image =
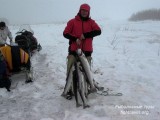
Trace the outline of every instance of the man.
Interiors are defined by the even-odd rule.
[[[13,38],[11,32],[10,31],[6,25],[5,22],[0,22],[0,47],[5,46],[5,44],[8,36],[10,40],[10,41],[11,43]]]
[[[90,65],[91,63],[91,56],[93,51],[92,42],[94,37],[99,35],[101,34],[101,30],[97,23],[92,19],[90,17],[90,6],[87,4],[82,4],[80,7],[78,14],[72,19],[68,21],[67,26],[66,26],[64,31],[63,34],[65,38],[69,39],[69,46],[68,50],[69,54],[68,56],[67,71],[67,76],[75,60],[76,51],[79,47],[82,50],[86,57]]]

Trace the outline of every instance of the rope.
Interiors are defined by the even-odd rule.
[[[120,93],[112,93],[108,92],[111,91],[108,87],[107,90],[101,91],[97,91],[97,94],[105,96],[122,96],[124,94]]]

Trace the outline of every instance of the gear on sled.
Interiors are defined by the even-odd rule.
[[[33,54],[35,50],[40,51],[42,48],[40,44],[38,42],[36,38],[35,36],[34,38],[34,33],[32,29],[31,29],[29,25],[27,25],[23,26],[25,25],[21,26],[18,32],[16,34],[18,35],[15,37],[15,41],[18,45],[19,46],[30,55],[32,56],[32,54]]]

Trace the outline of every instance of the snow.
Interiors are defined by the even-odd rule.
[[[91,120],[89,119],[96,120],[159,120],[160,116],[160,103],[159,101],[160,97],[159,92],[160,86],[159,82],[160,74],[159,75],[160,67],[160,22],[152,21],[138,22],[116,21],[110,21],[106,19],[97,21],[102,29],[102,35],[94,38],[94,46],[92,71],[94,71],[94,79],[107,89],[108,88],[116,93],[119,92],[123,93],[123,96],[104,96],[96,94],[90,94],[88,100],[90,108],[83,109],[82,107],[76,108],[75,99],[67,100],[61,97],[65,83],[66,71],[66,61],[68,46],[68,40],[63,37],[63,31],[67,23],[55,24],[47,24],[31,25],[35,36],[42,46],[42,50],[31,58],[32,64],[34,71],[34,83],[25,84],[25,78],[24,74],[16,74],[12,76],[12,81],[19,81],[17,87],[10,92],[5,89],[0,89],[0,120]],[[9,26],[14,38],[20,26]]]

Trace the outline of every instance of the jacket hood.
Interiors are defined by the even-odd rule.
[[[90,6],[87,4],[82,4],[80,7],[79,12],[81,9],[88,10],[86,11],[90,12]]]
[[[89,5],[85,3],[86,4],[83,4],[80,6],[78,14],[82,20],[87,20],[89,18],[90,14],[90,6]],[[87,18],[83,18],[80,14],[80,10],[82,10],[83,9],[88,11],[88,15]]]

